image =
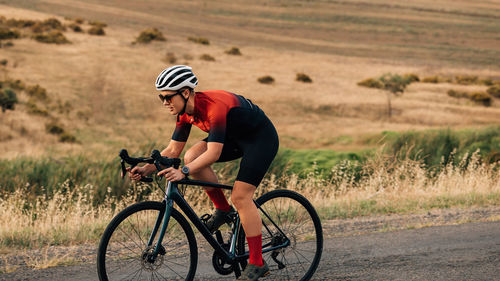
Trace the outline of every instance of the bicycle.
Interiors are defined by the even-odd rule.
[[[186,178],[177,182],[167,182],[166,190],[162,189],[157,179],[156,184],[166,194],[162,202],[148,201],[133,204],[116,215],[105,229],[98,248],[97,265],[99,279],[103,281],[114,280],[193,280],[197,269],[198,255],[197,243],[192,227],[186,218],[174,207],[174,203],[179,207],[193,225],[213,248],[212,264],[216,272],[222,275],[234,273],[237,279],[245,267],[249,256],[245,235],[236,211],[230,215],[230,221],[225,228],[230,230],[224,234],[230,237],[225,241],[221,230],[217,230],[214,234],[210,233],[204,222],[208,217],[200,218],[185,200],[178,185],[197,186],[206,186],[232,190],[232,186],[194,180]],[[264,194],[254,201],[261,215],[263,224],[262,243],[263,257],[269,265],[272,280],[309,280],[317,268],[321,258],[323,243],[322,227],[318,216],[312,205],[301,194],[285,189],[279,189]],[[181,159],[162,157],[158,150],[154,150],[150,157],[131,158],[124,149],[119,153],[123,178],[126,172],[125,162],[133,168],[140,163],[150,163],[155,165],[158,171],[168,167],[178,168]],[[148,177],[140,180],[151,183],[154,178]]]

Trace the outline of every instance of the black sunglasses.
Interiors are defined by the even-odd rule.
[[[162,103],[166,101],[168,102],[166,103],[171,103],[172,98],[177,95],[181,94],[184,91],[182,90],[179,91],[172,95],[163,95],[159,94],[159,97],[162,102]]]

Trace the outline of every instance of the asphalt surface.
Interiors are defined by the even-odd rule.
[[[469,223],[458,225],[441,226],[357,235],[345,237],[328,238],[325,242],[322,260],[313,280],[500,280],[500,222],[489,222]],[[0,280],[97,280],[95,265],[58,267],[41,270],[22,269],[12,273],[0,275]],[[202,254],[199,261],[196,280],[235,280],[232,276],[222,277],[214,272],[209,261],[210,256],[208,252],[203,250],[203,244],[199,243]],[[265,280],[274,280],[270,274]]]

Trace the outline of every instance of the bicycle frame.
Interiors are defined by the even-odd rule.
[[[155,237],[162,223],[160,233],[152,256],[156,257],[159,253],[161,247],[161,243],[164,237],[170,218],[174,204],[175,202],[187,217],[200,232],[217,253],[224,258],[227,263],[232,263],[244,261],[249,257],[248,251],[241,255],[236,255],[236,245],[240,227],[240,221],[239,216],[233,226],[233,233],[231,238],[229,251],[223,248],[210,232],[205,225],[179,192],[178,185],[181,184],[196,186],[205,186],[232,190],[232,186],[225,185],[207,182],[184,179],[177,182],[168,182],[164,200],[165,204],[165,212],[159,214],[148,242],[148,246],[152,246]],[[273,246],[269,244],[263,245],[262,249],[263,253],[277,250],[290,245],[290,240],[274,222],[266,212],[260,208],[259,204],[253,200],[256,205],[285,238],[285,242],[279,245]],[[262,225],[269,230],[265,224]]]

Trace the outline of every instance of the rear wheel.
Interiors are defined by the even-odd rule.
[[[263,258],[269,266],[271,274],[269,277],[273,280],[309,280],[313,275],[319,264],[322,252],[323,244],[323,240],[322,229],[319,217],[311,204],[301,195],[295,192],[288,190],[274,190],[259,197],[256,201],[261,208],[259,212],[263,221],[262,238],[263,249],[289,242],[289,245],[283,248],[265,253],[263,254]],[[245,236],[242,230],[238,240],[238,253],[248,251],[248,247]]]
[[[193,280],[196,271],[198,254],[195,237],[191,227],[184,217],[177,211],[173,209],[165,235],[162,242],[159,254],[155,257],[153,253],[161,228],[157,232],[153,244],[149,246],[147,244],[158,217],[162,220],[165,210],[165,204],[158,202],[142,202],[133,205],[120,212],[110,223],[102,236],[98,251],[97,261],[99,280]]]

